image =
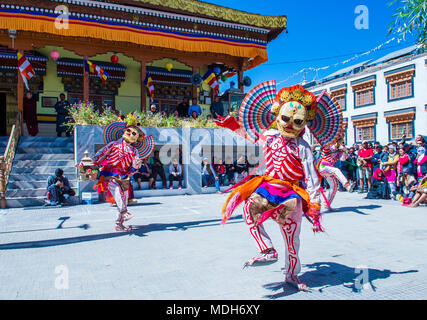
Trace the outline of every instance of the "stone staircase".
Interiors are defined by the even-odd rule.
[[[45,204],[46,194],[46,186],[48,177],[53,174],[58,167],[64,170],[64,174],[69,180],[72,188],[77,192],[77,177],[74,160],[74,145],[73,138],[43,137],[21,137],[17,149],[10,174],[6,192],[7,206],[13,207],[39,206]],[[78,201],[77,196],[70,199],[77,198],[72,201]],[[0,147],[2,142],[0,141]]]
[[[3,155],[7,146],[8,141],[9,137],[7,136],[0,136],[0,155]]]

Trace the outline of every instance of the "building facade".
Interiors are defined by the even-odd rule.
[[[230,73],[238,75],[238,88],[243,91],[243,72],[267,61],[267,44],[278,36],[286,27],[287,16],[262,16],[194,0],[124,0],[96,1],[64,0],[2,0],[0,6],[0,117],[8,122],[2,124],[2,135],[8,135],[18,111],[22,111],[24,88],[21,77],[18,77],[17,52],[21,52],[33,66],[36,75],[28,81],[30,90],[39,96],[37,108],[40,132],[47,132],[45,126],[50,125],[51,135],[55,133],[54,126],[56,115],[53,105],[63,91],[70,102],[79,100],[90,101],[99,106],[111,106],[124,114],[144,110],[152,103],[161,111],[171,112],[183,98],[197,97],[204,113],[209,112],[209,104],[212,100],[213,89],[203,82],[195,86],[190,80],[192,75],[197,73],[202,76],[209,70],[220,70],[219,76]],[[110,75],[105,83],[98,77],[85,71],[84,62],[87,58]],[[150,100],[144,81],[148,72],[151,76],[154,86],[154,102]],[[53,50],[57,58],[53,60]]]
[[[427,53],[420,53],[415,46],[395,52],[375,61],[368,61],[336,72],[320,81],[309,83],[304,86],[317,95],[327,89],[337,100],[342,108],[344,119],[346,145],[360,144],[364,139],[371,142],[377,141],[383,144],[400,140],[405,134],[407,141],[413,141],[416,134],[427,135]],[[311,143],[317,143],[310,137]]]

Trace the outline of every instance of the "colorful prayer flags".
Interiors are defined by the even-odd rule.
[[[219,91],[219,84],[215,75],[213,71],[209,70],[205,73],[205,74],[202,79],[206,83],[212,88],[214,89],[217,94]]]
[[[154,86],[153,81],[149,72],[147,72],[146,75],[146,77],[144,81],[144,85],[148,88],[151,101],[153,101],[154,93]]]
[[[85,70],[86,72],[93,73],[99,76],[105,85],[105,83],[106,81],[109,75],[109,74],[100,67],[96,65],[92,62],[87,60],[84,60],[85,66]]]
[[[23,79],[23,81],[27,89],[28,91],[29,89],[28,82],[27,80],[31,79],[35,74],[35,73],[32,66],[29,62],[25,57],[25,56],[18,52],[17,54],[18,64],[18,68],[21,75]]]

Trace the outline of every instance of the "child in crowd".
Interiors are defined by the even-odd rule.
[[[389,169],[389,166],[383,164],[383,163],[387,163],[389,159],[389,148],[388,146],[384,146],[380,158],[380,162],[381,164],[380,169],[384,171]]]
[[[223,163],[222,159],[220,159],[216,161],[218,163],[214,164],[214,169],[219,178],[220,185],[223,186],[225,182],[226,172],[226,168],[224,164]]]

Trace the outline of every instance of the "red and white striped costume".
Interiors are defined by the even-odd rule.
[[[294,138],[286,138],[280,135],[279,131],[271,129],[265,132],[259,142],[264,142],[263,147],[263,151],[266,161],[266,174],[274,178],[289,181],[304,181],[312,202],[320,203],[320,182],[315,168],[313,156],[310,147],[306,141],[300,137]],[[297,276],[301,269],[300,259],[298,253],[300,244],[299,237],[303,211],[301,199],[297,199],[297,204],[295,209],[285,223],[280,229],[285,243],[286,251],[285,269],[287,282],[300,283]],[[254,240],[258,248],[261,252],[273,247],[271,240],[261,223],[257,227],[252,220],[249,212],[252,202],[252,198],[246,201],[243,209],[245,221],[248,225],[250,229],[250,233]],[[273,220],[277,221],[277,218],[280,213],[280,208],[272,216]]]
[[[130,174],[132,168],[138,169],[141,165],[141,161],[138,156],[138,150],[132,145],[121,138],[119,140],[110,142],[97,153],[94,158],[94,164],[102,166],[101,175],[108,177],[121,176],[122,178]],[[129,190],[123,191],[119,183],[115,179],[111,179],[105,183],[104,190],[109,192],[109,195],[113,197],[118,209],[119,213],[117,221],[118,223],[122,224],[124,220],[124,216],[127,212],[127,205],[129,197]]]
[[[319,170],[319,174],[326,179],[330,187],[327,193],[326,197],[328,201],[328,207],[334,199],[338,189],[338,185],[337,180],[339,180],[342,185],[347,187],[348,190],[350,186],[347,179],[344,175],[339,168],[334,167],[335,163],[339,160],[343,161],[346,160],[347,154],[344,147],[337,148],[335,143],[334,145],[327,147],[322,148],[322,152],[320,160]]]

